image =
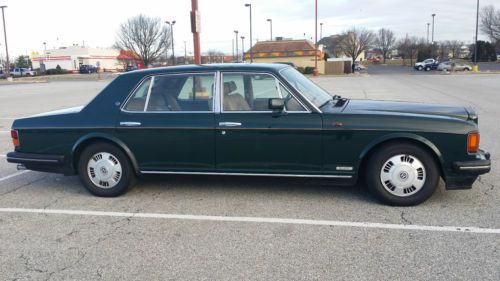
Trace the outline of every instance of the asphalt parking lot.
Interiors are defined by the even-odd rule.
[[[432,198],[419,206],[402,208],[381,205],[368,194],[362,185],[351,187],[334,186],[320,180],[234,177],[184,176],[147,177],[133,189],[119,198],[96,198],[85,191],[78,178],[28,171],[17,171],[14,165],[6,163],[5,154],[11,150],[9,131],[14,118],[56,109],[85,104],[110,81],[82,81],[38,83],[0,86],[0,280],[500,280],[500,169],[496,164],[500,150],[500,131],[498,123],[500,119],[500,75],[414,75],[401,74],[315,78],[316,82],[329,91],[349,98],[402,100],[439,103],[472,105],[479,114],[482,148],[492,152],[493,170],[476,182],[472,190],[446,191],[442,182]]]

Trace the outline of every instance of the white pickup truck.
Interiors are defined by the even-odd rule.
[[[36,74],[36,72],[31,70],[27,68],[14,68],[10,70],[10,75],[14,77],[29,76],[35,76]]]

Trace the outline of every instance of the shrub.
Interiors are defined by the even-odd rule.
[[[51,69],[47,69],[46,72],[47,75],[65,74],[67,73],[67,70],[61,68],[60,65],[57,65],[56,68]]]
[[[298,71],[303,74],[304,74],[305,70],[304,67],[299,66],[298,68],[297,66],[297,71]]]
[[[312,67],[305,67],[304,72],[304,74],[312,74],[314,73],[314,69],[316,68]]]

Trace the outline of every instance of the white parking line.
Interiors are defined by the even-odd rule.
[[[12,131],[8,130],[10,131],[1,130],[0,133],[9,133]]]
[[[0,154],[0,158],[6,158],[6,155],[2,154]]]
[[[196,215],[167,214],[155,213],[136,213],[118,212],[96,211],[72,210],[44,209],[12,208],[0,208],[0,213],[26,213],[45,214],[66,215],[89,216],[120,217],[159,219],[186,220],[208,221],[231,222],[256,223],[291,224],[304,225],[331,226],[384,229],[398,230],[419,231],[448,232],[475,233],[484,234],[500,234],[500,229],[491,228],[469,227],[445,226],[412,225],[398,224],[393,224],[366,222],[354,222],[344,221],[322,220],[297,219],[281,218],[251,217],[214,216]]]
[[[17,176],[30,172],[30,170],[24,170],[13,174],[0,178],[0,182],[4,181]]]

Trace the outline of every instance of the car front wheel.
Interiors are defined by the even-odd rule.
[[[423,67],[422,66],[418,66],[417,70],[420,71],[422,71]]]
[[[384,146],[376,151],[368,160],[366,174],[367,183],[370,190],[378,199],[389,205],[404,206],[410,206],[419,204],[431,197],[437,187],[439,179],[439,169],[432,156],[425,150],[415,145],[404,143],[395,143]]]
[[[89,192],[97,196],[106,197],[112,197],[117,196],[125,192],[128,188],[132,186],[135,180],[135,175],[131,164],[126,154],[116,146],[108,143],[94,143],[82,150],[78,164],[78,171],[81,181]]]

